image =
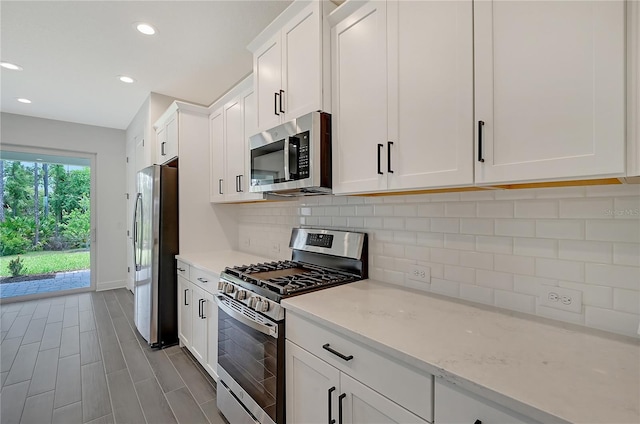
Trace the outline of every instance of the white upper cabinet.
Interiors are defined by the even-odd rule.
[[[478,1],[474,2],[476,164],[475,179],[477,184],[542,180],[588,178],[625,175],[625,5],[623,1]]]
[[[337,24],[331,31],[333,109],[332,120],[332,147],[333,193],[352,193],[383,190],[387,188],[386,171],[387,125],[387,101],[386,38],[387,4],[383,1],[370,1]]]
[[[312,111],[329,109],[329,90],[328,53],[328,31],[323,17],[336,6],[330,2],[297,0],[288,8],[247,47],[253,52],[254,62],[254,81],[257,107],[256,114],[258,131],[266,130]]]
[[[262,199],[262,193],[249,193],[249,187],[250,169],[248,165],[249,145],[248,140],[249,136],[257,132],[255,122],[255,96],[251,87],[252,77],[248,77],[212,106],[213,111],[210,115],[210,150],[211,154],[210,169],[210,202],[215,203],[253,201]]]
[[[396,2],[370,1],[342,20],[332,29],[333,81],[333,134],[334,192],[342,194],[386,190],[404,190],[434,187],[469,185],[473,183],[473,62],[472,5],[470,1]]]
[[[156,164],[163,164],[173,159],[178,156],[179,133],[178,130],[178,113],[177,109],[168,115],[163,117],[160,122],[156,124],[156,133],[157,147],[156,151],[157,155],[156,160]]]

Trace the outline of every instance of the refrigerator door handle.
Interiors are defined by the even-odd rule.
[[[133,239],[134,267],[135,271],[141,271],[141,265],[138,261],[138,252],[139,248],[138,243],[138,229],[143,230],[142,221],[139,226],[137,221],[138,217],[138,211],[142,204],[142,194],[137,192],[135,205],[134,209],[133,230]],[[142,213],[139,214],[141,221],[142,219]],[[140,239],[142,236],[140,233]]]

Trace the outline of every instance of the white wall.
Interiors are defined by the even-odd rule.
[[[640,320],[640,185],[599,186],[511,190],[498,190],[406,196],[360,197],[316,196],[290,202],[260,203],[238,206],[240,250],[274,258],[290,258],[288,243],[292,225],[317,226],[367,232],[370,236],[370,277],[385,282],[581,325],[636,337]],[[574,312],[546,306],[541,298],[545,286],[570,289],[575,297],[582,296],[582,305]],[[407,279],[408,270],[414,263],[430,267],[431,283],[422,283]]]
[[[2,113],[0,123],[0,143],[21,146],[64,150],[96,154],[96,167],[91,171],[96,173],[97,211],[95,210],[97,234],[96,250],[97,254],[96,275],[97,290],[124,287],[126,271],[125,247],[126,239],[126,207],[124,194],[125,180],[125,131],[66,122]]]

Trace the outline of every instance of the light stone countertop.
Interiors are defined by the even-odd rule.
[[[487,307],[477,307],[466,303],[368,280],[365,280],[286,299],[281,303],[288,311],[300,314],[358,341],[487,399],[541,422],[604,423],[640,423],[640,341],[615,335]]]
[[[190,265],[213,274],[218,278],[220,274],[226,267],[255,264],[261,262],[269,262],[274,260],[266,258],[232,250],[225,250],[223,251],[216,251],[182,254],[176,255],[176,259],[190,264]]]

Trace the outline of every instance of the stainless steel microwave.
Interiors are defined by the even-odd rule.
[[[268,130],[250,137],[251,192],[273,193],[278,195],[287,196],[314,194],[331,194],[331,115],[323,112],[312,112]]]

